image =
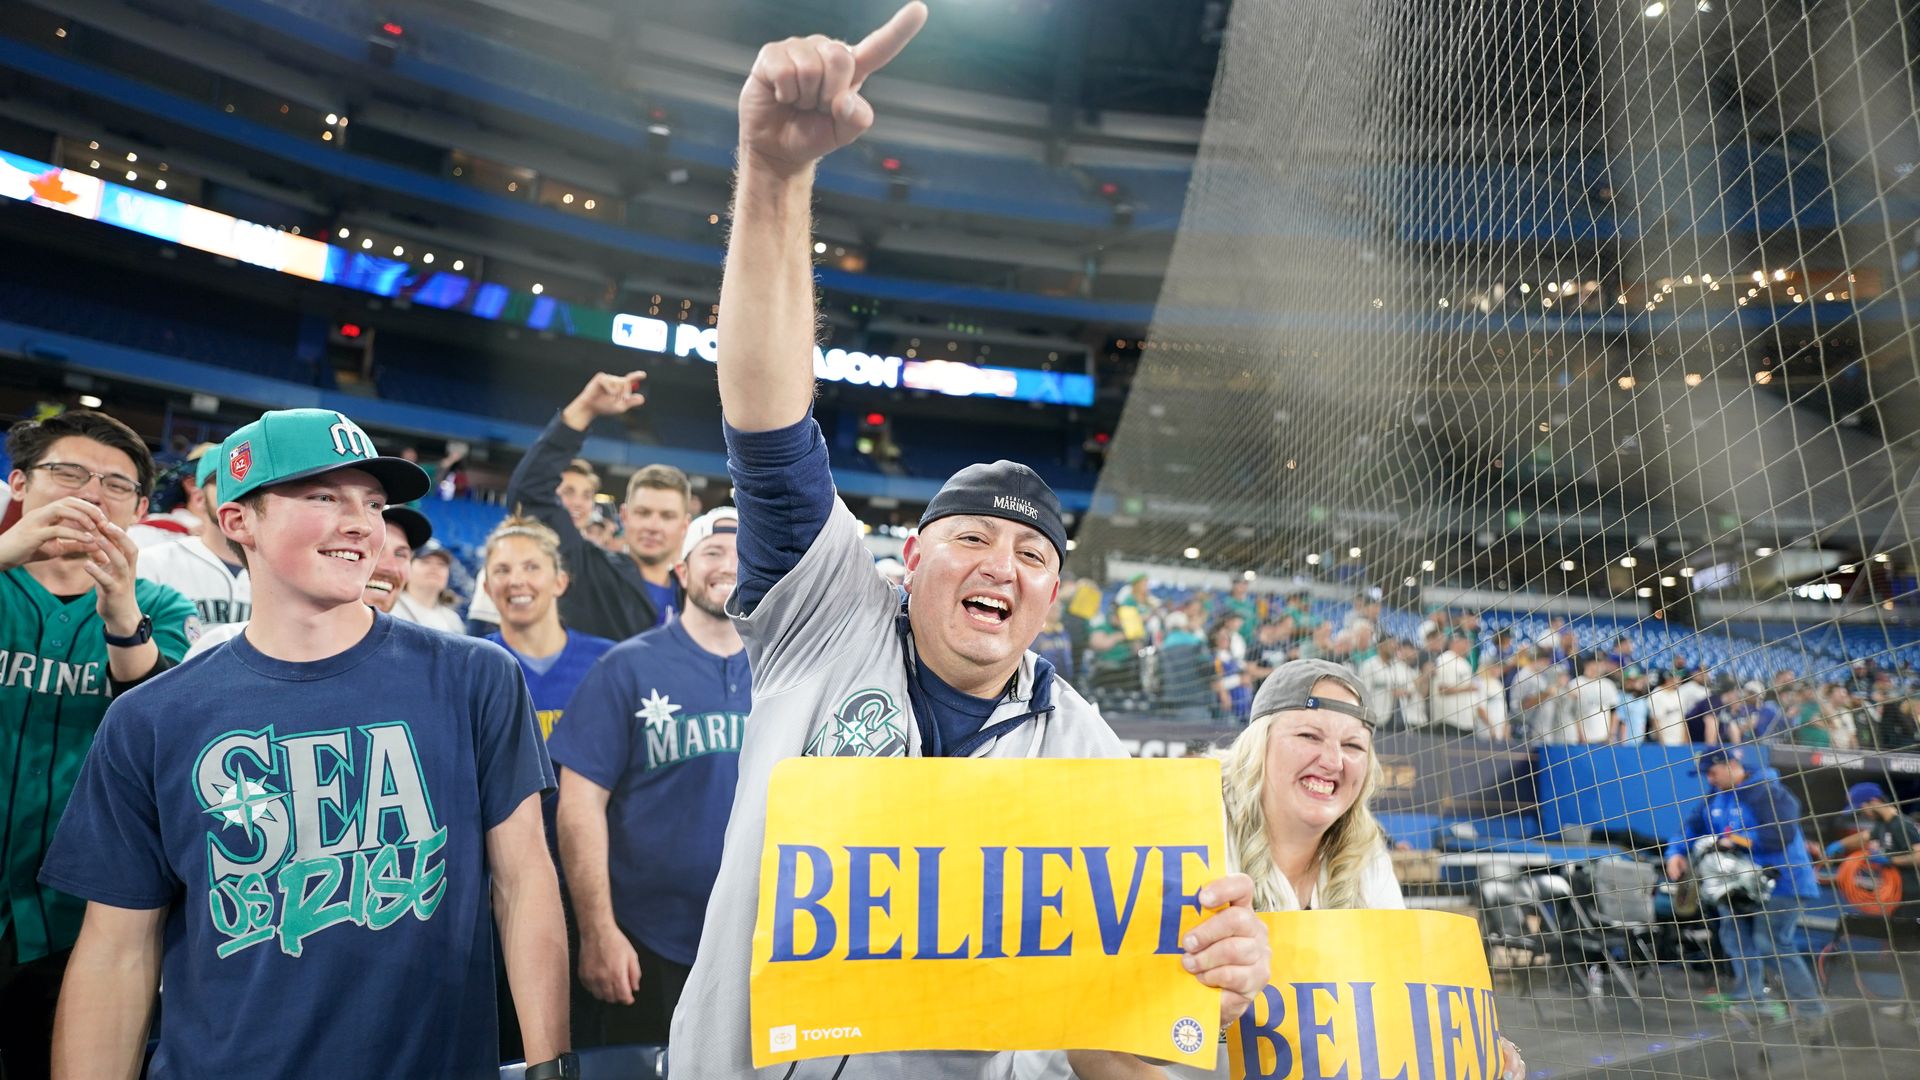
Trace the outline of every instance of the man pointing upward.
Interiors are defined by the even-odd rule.
[[[856,46],[814,35],[764,46],[741,93],[739,153],[733,227],[720,306],[718,373],[739,522],[737,588],[729,605],[754,671],[754,702],[741,749],[737,793],[697,958],[673,1022],[674,1072],[680,1080],[752,1076],[748,984],[769,776],[777,761],[794,756],[1123,757],[1126,752],[1095,710],[1030,649],[1055,598],[1066,540],[1057,497],[1031,468],[1005,461],[969,466],[950,479],[927,508],[905,551],[906,597],[875,574],[857,522],[834,492],[825,441],[812,416],[814,311],[809,210],[816,161],[866,132],[874,117],[861,87],[918,33],[928,13],[916,0]],[[1249,908],[1250,881],[1234,874],[1202,889],[1202,904],[1225,909],[1191,932],[1182,964],[1206,985],[1222,989],[1222,1020],[1236,1018],[1270,974],[1265,931]],[[941,1051],[804,1062],[759,1074],[801,1080],[888,1078],[1003,1078],[1012,1075],[1011,1054]]]

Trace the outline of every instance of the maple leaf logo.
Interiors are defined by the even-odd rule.
[[[56,169],[30,180],[30,185],[35,197],[48,202],[63,205],[71,204],[79,198],[78,193],[66,189],[61,182],[61,170]]]

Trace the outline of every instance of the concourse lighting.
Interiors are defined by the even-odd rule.
[[[535,295],[541,295],[544,291],[544,286],[540,283],[534,283],[531,287],[530,291]]]
[[[137,172],[130,170],[125,173],[125,179],[129,181],[135,181],[137,178]]]
[[[1436,570],[1436,564],[1435,560],[1424,560],[1421,565],[1422,571],[1430,573]]]
[[[1876,553],[1873,557],[1874,562],[1882,564],[1886,564],[1890,562],[1890,556],[1885,553]]]
[[[362,250],[370,250],[372,246],[372,240],[369,238],[364,238],[361,243]]]
[[[1416,578],[1410,576],[1403,579],[1403,586],[1410,588],[1417,586],[1418,582]]]
[[[337,125],[339,122],[338,114],[334,113],[328,113],[325,119],[326,124],[330,125]]]
[[[1243,579],[1250,582],[1256,580],[1257,576],[1256,572],[1252,570],[1243,571]]]
[[[157,179],[155,182],[155,190],[165,191],[168,185],[164,179]]]
[[[451,268],[456,272],[464,270],[464,261],[456,259]]]
[[[1848,574],[1856,573],[1856,565],[1849,563],[1847,564],[1841,564],[1837,569],[1837,573]]]
[[[1572,572],[1577,568],[1577,564],[1573,559],[1563,560],[1560,564],[1560,569],[1565,572]]]
[[[1633,556],[1630,555],[1622,557],[1619,561],[1618,565],[1623,568],[1631,569],[1637,566],[1637,559]]]
[[[1677,586],[1677,579],[1672,576],[1663,576],[1660,580],[1660,585],[1665,588],[1671,588]]]
[[[1350,547],[1348,553],[1350,558],[1360,558],[1362,551],[1361,547],[1355,546],[1354,547]]]
[[[1641,587],[1636,590],[1636,596],[1642,598],[1650,598],[1653,594],[1653,590],[1649,587]]]
[[[77,400],[80,405],[86,408],[97,409],[101,407],[103,403],[102,399],[94,395],[81,395]]]
[[[1683,380],[1688,387],[1698,387],[1704,380],[1704,376],[1698,373],[1689,372],[1685,374]]]
[[[393,257],[400,257],[404,256],[404,248],[397,244],[392,250]]]
[[[1643,11],[1643,15],[1647,18],[1651,19],[1659,17],[1665,13],[1666,7],[1665,3],[1657,1],[1646,5]]]
[[[337,235],[339,239],[346,239],[350,237],[350,229],[343,227],[338,230]]]
[[[1190,560],[1197,560],[1200,556],[1200,552],[1198,548],[1194,547],[1189,547],[1183,550],[1184,557]]]
[[[423,263],[428,264],[432,264],[435,260],[434,253],[428,252],[423,254],[422,259]]]
[[[1768,557],[1774,554],[1774,548],[1762,546],[1756,549],[1755,555],[1762,558]]]
[[[1695,571],[1693,567],[1689,566],[1680,568],[1679,575],[1683,578],[1691,578],[1695,575]]]
[[[130,163],[134,163],[138,161],[137,154],[130,152],[126,154],[126,160]]]
[[[1319,565],[1322,560],[1320,554],[1316,552],[1307,554],[1305,561],[1308,565],[1315,566]]]

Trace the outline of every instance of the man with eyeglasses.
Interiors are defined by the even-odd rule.
[[[0,735],[0,888],[0,1065],[13,1076],[48,1076],[52,1019],[61,979],[85,909],[84,901],[36,883],[42,858],[66,807],[78,771],[111,697],[178,663],[199,631],[194,607],[174,589],[137,577],[138,549],[125,530],[144,513],[156,470],[151,455],[137,433],[102,412],[76,410],[43,420],[17,423],[7,435],[7,451],[15,465],[7,481],[22,507],[19,521],[0,535],[0,715],[11,728]]]

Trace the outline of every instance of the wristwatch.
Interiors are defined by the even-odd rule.
[[[133,634],[124,638],[106,632],[103,625],[103,637],[107,645],[117,647],[136,647],[152,640],[153,632],[151,617],[143,614]]]
[[[524,1080],[577,1080],[580,1076],[579,1058],[574,1052],[564,1052],[554,1059],[536,1064],[527,1065],[524,1075]]]

